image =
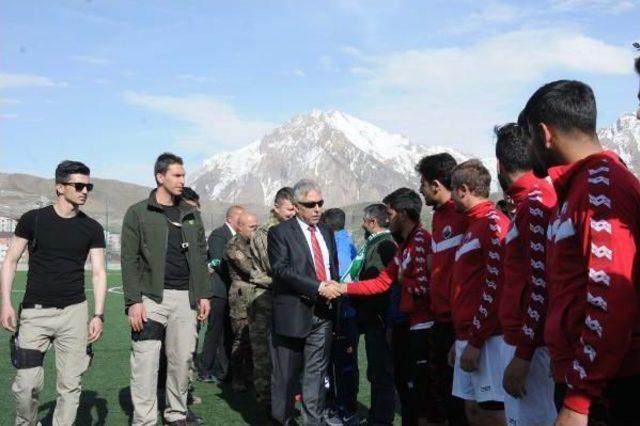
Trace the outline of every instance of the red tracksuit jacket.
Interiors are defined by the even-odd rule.
[[[457,212],[453,201],[450,201],[434,209],[432,221],[432,231],[430,293],[431,308],[436,320],[440,322],[451,322],[451,282],[456,250],[461,242],[466,229],[466,218],[464,214]]]
[[[554,189],[547,180],[538,178],[530,172],[522,176],[508,188],[508,195],[516,205],[516,212],[505,240],[505,255],[503,265],[503,286],[499,313],[505,342],[516,347],[516,357],[530,361],[536,348],[543,345],[543,327],[546,317],[547,301],[546,278],[546,231],[550,216],[557,203]]]
[[[497,210],[492,202],[487,200],[473,207],[465,213],[468,223],[466,232],[456,253],[452,280],[453,294],[452,310],[454,327],[457,339],[468,340],[468,344],[480,348],[489,336],[502,334],[498,317],[499,298],[501,289],[501,265],[503,257],[504,240],[509,226],[509,220],[504,214]]]
[[[393,282],[399,282],[401,287],[400,311],[409,315],[410,326],[426,322],[433,321],[433,315],[430,308],[429,297],[429,269],[427,263],[427,258],[430,253],[431,241],[431,236],[421,225],[417,225],[404,243],[399,246],[393,261],[389,263],[387,267],[377,278],[347,284],[347,295],[359,296],[372,295],[383,293],[389,289]]]
[[[566,381],[569,388],[564,405],[575,411],[587,414],[591,401],[600,397],[607,382],[613,379],[640,373],[640,345],[638,317],[639,296],[637,291],[638,267],[638,239],[640,235],[640,184],[613,152],[605,152],[592,155],[574,164],[551,168],[549,172],[558,196],[558,206],[549,226],[547,259],[549,304],[545,329],[545,340],[551,352],[555,381]]]

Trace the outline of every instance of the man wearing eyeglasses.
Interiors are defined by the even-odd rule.
[[[87,346],[101,338],[103,328],[105,295],[106,297],[105,240],[102,226],[78,209],[84,205],[93,186],[89,181],[90,169],[79,161],[63,161],[56,169],[55,189],[57,198],[53,205],[29,211],[22,216],[17,226],[0,273],[2,304],[0,315],[2,327],[15,333],[12,339],[12,362],[17,371],[12,389],[16,404],[16,425],[34,425],[38,423],[38,398],[44,384],[43,360],[46,352],[52,344],[55,350],[57,402],[52,421],[53,425],[74,425],[81,392],[81,377],[88,367],[91,353]],[[18,261],[27,248],[29,252],[29,267],[25,294],[17,316],[11,302],[11,291]],[[88,256],[91,264],[94,301],[94,316],[89,320],[84,286],[84,266]]]
[[[206,244],[203,225],[199,211],[183,199],[185,172],[182,159],[174,154],[164,153],[158,157],[154,169],[157,188],[150,193],[149,198],[135,204],[129,208],[123,221],[122,242],[122,276],[126,310],[132,331],[131,376],[131,392],[134,409],[132,425],[155,425],[157,420],[157,398],[156,394],[161,343],[164,338],[167,363],[165,425],[186,426],[189,380],[188,375],[196,339],[196,320],[204,321],[209,315],[211,291],[208,278]]]
[[[337,255],[334,238],[328,228],[318,225],[324,203],[319,186],[313,181],[305,179],[297,183],[293,188],[296,212],[296,216],[271,228],[268,234],[268,254],[272,272],[273,308],[273,327],[272,418],[283,425],[296,425],[294,418],[294,397],[302,376],[302,424],[307,425],[324,425],[326,413],[326,388],[332,327],[331,317],[333,313],[329,300],[340,295],[336,288],[328,285],[329,280],[339,280]]]

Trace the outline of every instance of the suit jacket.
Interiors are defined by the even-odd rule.
[[[282,336],[302,338],[306,337],[311,331],[313,315],[330,320],[330,310],[325,299],[318,294],[319,280],[317,279],[312,254],[298,221],[295,217],[270,228],[268,235],[268,253],[273,281],[272,285],[273,295],[273,320],[274,332]],[[335,242],[331,231],[323,225],[318,225],[327,246],[330,256],[330,270],[332,279],[339,280],[338,262]]]
[[[233,236],[232,232],[226,224],[224,224],[212,231],[208,239],[208,246],[209,260],[219,259],[220,263],[215,269],[215,273],[211,275],[211,281],[213,297],[228,298],[228,292],[231,282],[229,274],[227,259],[225,255],[225,249],[228,242]]]

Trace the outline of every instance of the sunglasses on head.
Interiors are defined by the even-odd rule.
[[[77,192],[81,192],[86,187],[87,191],[90,192],[92,191],[94,187],[94,183],[89,183],[69,182],[66,183],[62,182],[58,182],[61,184],[67,186],[73,186]]]
[[[314,208],[317,206],[321,208],[322,208],[324,204],[324,200],[320,200],[318,201],[314,201],[304,202],[300,201],[297,203],[307,208]]]

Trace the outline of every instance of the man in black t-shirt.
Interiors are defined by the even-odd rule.
[[[167,359],[165,425],[186,425],[189,381],[188,374],[196,339],[196,318],[203,322],[209,314],[211,291],[209,284],[206,243],[201,217],[197,208],[186,203],[182,198],[185,176],[182,158],[166,153],[159,156],[155,165],[157,188],[150,193],[149,198],[131,206],[125,215],[122,234],[122,275],[126,310],[132,330],[131,379],[131,395],[134,408],[133,424],[157,424],[157,384],[161,342],[163,337]]]
[[[32,425],[37,423],[38,397],[44,385],[43,361],[45,353],[53,343],[56,355],[58,397],[53,417],[53,425],[74,425],[81,392],[81,377],[89,364],[87,345],[96,341],[102,336],[106,293],[105,242],[103,229],[100,224],[80,211],[79,207],[84,205],[93,186],[89,181],[90,169],[82,163],[74,161],[64,161],[57,166],[55,187],[57,198],[53,205],[25,213],[19,221],[0,273],[2,304],[0,319],[3,328],[16,333],[15,348],[12,360],[17,370],[12,389],[16,402],[16,425]],[[27,247],[29,251],[29,266],[26,289],[17,324],[16,313],[11,302],[11,290],[18,261]],[[91,264],[94,300],[94,316],[88,320],[88,308],[84,288],[84,267],[88,256]]]

